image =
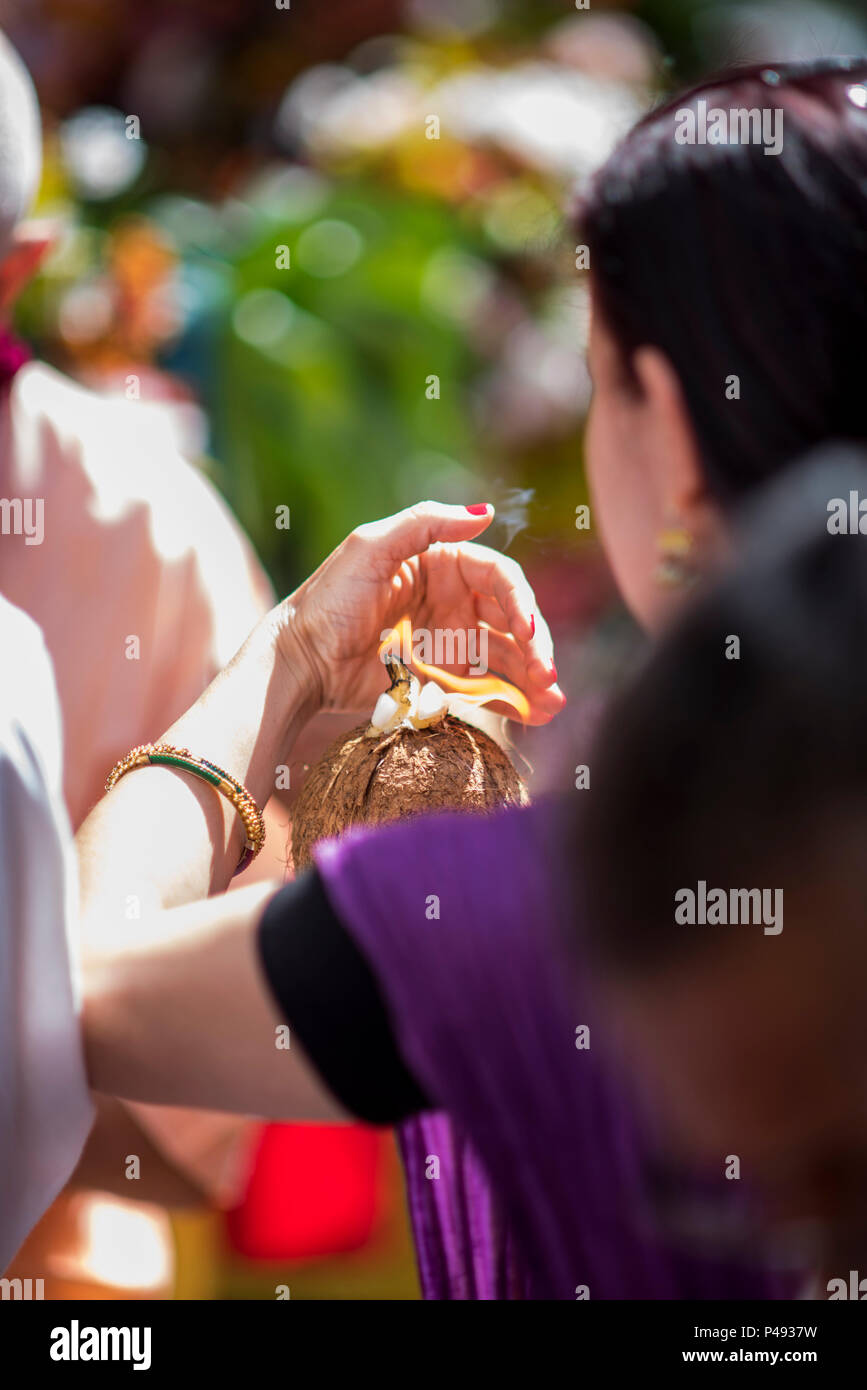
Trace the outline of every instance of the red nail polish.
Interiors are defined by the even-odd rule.
[[[535,615],[531,615],[530,619],[531,633],[531,637],[535,636]]]
[[[486,515],[488,508],[488,504],[475,504],[466,506],[466,510],[471,514],[475,516]]]

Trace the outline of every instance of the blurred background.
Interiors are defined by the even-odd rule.
[[[582,429],[590,391],[584,360],[589,294],[565,212],[575,191],[658,94],[727,63],[862,52],[867,48],[866,0],[594,0],[586,7],[559,0],[286,0],[10,0],[0,4],[0,22],[35,77],[45,121],[45,169],[37,212],[62,226],[56,250],[19,305],[18,327],[40,356],[96,389],[124,395],[134,374],[143,399],[164,402],[183,446],[222,490],[282,594],[303,578],[352,527],[424,497],[498,505],[490,540],[523,562],[556,635],[561,683],[573,701],[603,685],[634,640],[588,532],[576,528],[576,509],[587,501],[582,471]],[[269,1297],[285,1281],[295,1297],[414,1297],[415,1283],[396,1160],[390,1140],[358,1128],[325,1160],[314,1130],[270,1126],[262,1134],[243,1201],[232,1214],[178,1219],[178,1296]],[[531,737],[521,743],[536,788],[565,782],[580,754],[551,755]],[[105,1286],[122,1285],[122,1231],[103,1241]],[[290,530],[274,526],[278,507],[290,508]]]

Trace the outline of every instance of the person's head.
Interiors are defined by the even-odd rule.
[[[589,246],[592,319],[589,360],[595,388],[585,447],[598,526],[624,598],[641,621],[655,625],[678,597],[676,579],[694,566],[702,570],[724,548],[731,514],[745,494],[808,449],[831,438],[867,440],[867,395],[863,380],[864,345],[867,340],[867,60],[735,70],[676,98],[641,121],[598,173],[577,212],[578,238]],[[711,143],[724,134],[731,143]]]
[[[9,310],[20,291],[37,268],[52,239],[47,229],[24,221],[38,187],[41,169],[41,124],[38,100],[30,77],[20,58],[4,36],[0,33],[0,316]]]
[[[867,534],[830,534],[828,504],[856,492],[864,501],[867,533],[867,454],[822,452],[772,485],[752,523],[737,567],[686,609],[610,712],[592,763],[592,781],[581,819],[585,945],[594,959],[625,1051],[664,1113],[679,1153],[707,1160],[721,1177],[736,1156],[743,1182],[764,1194],[771,1214],[825,1223],[827,1262],[867,1259],[867,602]]]

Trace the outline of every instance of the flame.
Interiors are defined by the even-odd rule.
[[[421,678],[435,682],[445,691],[454,693],[467,703],[482,706],[496,701],[509,705],[514,709],[519,718],[525,721],[529,718],[530,708],[527,698],[516,686],[495,675],[483,675],[472,677],[462,677],[451,674],[438,667],[420,661],[412,654],[410,663],[414,672]],[[378,654],[381,658],[386,651],[392,650],[399,658],[412,653],[412,626],[409,618],[404,616],[379,645]]]

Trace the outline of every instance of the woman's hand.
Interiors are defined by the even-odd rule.
[[[256,627],[237,654],[190,709],[166,731],[155,731],[156,740],[192,749],[239,778],[261,806],[275,789],[275,772],[287,766],[298,731],[319,708],[362,710],[369,714],[388,680],[377,656],[382,634],[407,614],[415,629],[464,631],[486,627],[490,668],[524,691],[530,707],[529,722],[543,724],[561,709],[565,699],[556,685],[550,636],[522,570],[513,560],[472,542],[494,517],[492,507],[481,511],[427,502],[385,520],[361,527],[343,542],[310,579]],[[131,895],[155,911],[225,890],[241,856],[243,824],[232,806],[204,783],[176,769],[153,767],[128,774],[95,807],[77,834],[82,917],[113,933]],[[472,674],[466,665],[454,673]]]
[[[275,609],[278,649],[297,673],[299,664],[318,708],[370,710],[388,682],[376,655],[383,635],[406,614],[415,630],[464,632],[469,647],[471,631],[487,628],[488,666],[525,692],[530,706],[529,723],[546,724],[566,702],[557,685],[550,631],[537,609],[535,597],[518,563],[498,552],[472,542],[493,520],[493,507],[473,508],[426,501],[386,519],[358,527],[290,598]],[[445,667],[456,675],[469,675],[474,670],[468,664]]]

